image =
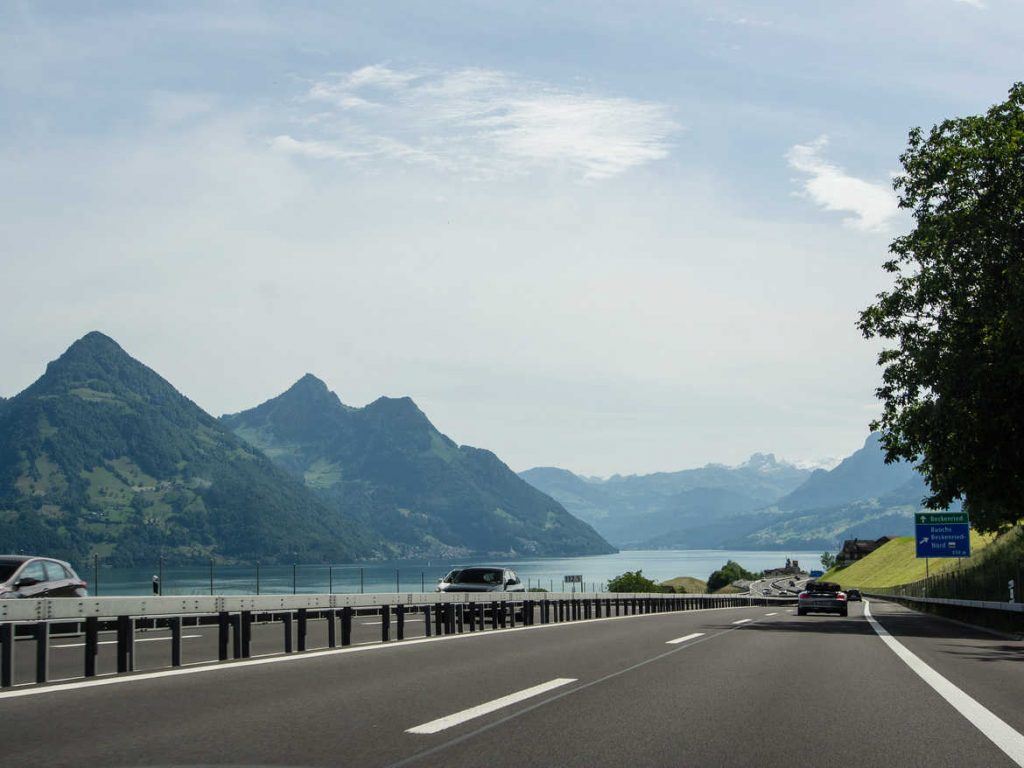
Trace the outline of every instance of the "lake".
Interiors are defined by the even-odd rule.
[[[217,594],[278,594],[305,593],[411,592],[432,591],[438,579],[457,565],[484,564],[504,565],[516,571],[524,583],[551,590],[560,588],[564,575],[581,574],[588,590],[599,589],[610,579],[626,571],[642,570],[646,577],[659,581],[679,576],[693,576],[704,580],[729,559],[752,571],[783,566],[787,557],[799,560],[805,570],[820,567],[819,552],[784,551],[680,550],[629,550],[610,555],[567,558],[538,558],[486,561],[413,560],[336,565],[261,566],[258,573],[255,566],[214,566],[212,570],[212,591]],[[89,582],[90,593],[103,596],[152,594],[152,577],[161,571],[157,562],[150,567],[114,568],[101,566],[97,576],[91,563],[82,568],[80,575]],[[211,567],[199,566],[163,566],[163,595],[211,594]]]

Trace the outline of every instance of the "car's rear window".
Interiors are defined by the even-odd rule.
[[[503,570],[497,569],[469,568],[461,571],[453,577],[453,583],[466,584],[480,584],[493,585],[502,583]]]
[[[835,593],[840,591],[840,587],[837,583],[821,582],[810,582],[806,588],[808,592],[828,592]]]

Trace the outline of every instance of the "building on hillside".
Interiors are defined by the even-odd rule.
[[[885,535],[875,540],[861,539],[844,540],[842,548],[836,557],[836,563],[837,567],[845,567],[867,556],[893,538]]]
[[[776,578],[799,575],[801,571],[799,564],[797,560],[791,560],[787,558],[785,566],[781,568],[769,569],[764,571],[764,578]]]

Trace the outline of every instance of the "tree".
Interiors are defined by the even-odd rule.
[[[826,571],[830,570],[835,567],[837,558],[835,554],[828,552],[824,552],[821,556],[820,561],[823,568]]]
[[[942,121],[925,136],[919,127],[910,132],[907,150],[900,157],[904,172],[894,180],[901,208],[911,211],[916,223],[911,233],[893,240],[884,270],[894,275],[894,285],[861,313],[858,325],[865,337],[897,342],[878,354],[883,382],[876,392],[884,407],[881,417],[870,426],[881,431],[887,461],[914,461],[931,488],[925,506],[941,510],[960,498],[979,531],[998,531],[1018,522],[1024,491],[1024,185],[1024,82],[1011,87],[1008,99],[981,115]]]
[[[642,570],[638,570],[634,572],[627,571],[623,574],[609,580],[607,586],[607,591],[615,593],[639,593],[662,592],[662,588],[652,580],[642,576]]]
[[[730,560],[720,569],[715,571],[709,576],[707,584],[708,592],[714,592],[738,580],[753,580],[758,578],[759,574],[748,571],[734,561]]]

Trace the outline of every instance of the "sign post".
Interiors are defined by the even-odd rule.
[[[926,568],[928,558],[958,558],[970,556],[970,527],[967,512],[917,512],[915,518],[916,558],[926,558]]]

